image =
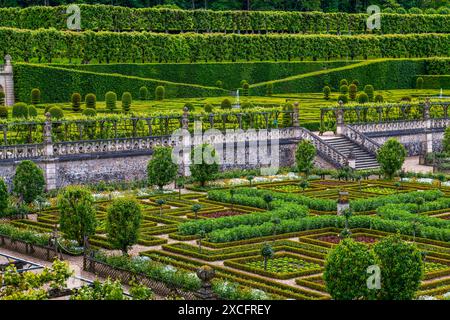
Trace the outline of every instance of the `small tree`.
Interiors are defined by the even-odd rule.
[[[129,112],[131,108],[132,100],[132,98],[131,93],[127,92],[124,92],[122,96],[122,110],[125,112]]]
[[[331,90],[329,86],[324,86],[323,91],[324,98],[325,100],[329,100],[330,98]]]
[[[81,247],[84,242],[84,238],[95,234],[95,229],[97,224],[94,203],[94,199],[89,190],[80,186],[68,186],[59,193],[57,203],[60,214],[59,225],[60,223],[60,229],[68,239],[76,240]]]
[[[272,96],[273,94],[273,84],[274,83],[270,82],[266,84],[266,95],[268,96]]]
[[[348,102],[348,96],[344,94],[342,94],[338,96],[338,102],[341,102],[342,100],[342,103],[347,104]]]
[[[43,171],[32,161],[27,160],[23,161],[17,166],[15,174],[13,178],[13,193],[20,197],[21,200],[28,204],[32,203],[36,198],[44,192],[45,186],[45,181]]]
[[[367,103],[368,101],[369,103],[369,98],[367,94],[365,92],[361,92],[358,96],[358,103],[363,104]]]
[[[145,86],[141,86],[139,90],[139,94],[140,100],[147,100],[148,96],[148,88]]]
[[[267,210],[270,210],[270,206],[272,201],[273,201],[273,196],[270,194],[265,194],[263,197],[263,199],[266,204]]]
[[[419,288],[424,271],[422,255],[415,244],[408,243],[402,240],[399,235],[395,235],[384,238],[374,246],[374,251],[378,258],[377,263],[381,270],[381,287],[378,298],[384,300],[409,300],[414,299],[416,293]]]
[[[195,147],[191,154],[191,163],[190,168],[191,174],[194,180],[200,183],[201,186],[204,187],[206,182],[213,179],[215,174],[219,172],[218,160],[215,149],[211,145],[203,144]]]
[[[72,110],[75,112],[79,112],[81,108],[81,95],[78,93],[73,93],[71,97]]]
[[[252,175],[248,175],[246,178],[249,182],[250,187],[252,187],[252,181],[253,181],[255,177]]]
[[[86,108],[95,109],[96,109],[96,98],[95,94],[91,93],[90,93],[86,95],[85,100]]]
[[[31,103],[34,105],[36,105],[40,103],[41,99],[41,93],[39,89],[37,88],[33,88],[31,92]]]
[[[0,217],[3,215],[8,207],[9,199],[8,190],[6,184],[3,179],[4,178],[0,178]]]
[[[265,243],[262,248],[261,251],[261,256],[263,257],[264,261],[264,270],[267,270],[267,265],[268,259],[275,257],[274,256],[274,251],[271,245],[267,243]]]
[[[364,87],[364,91],[367,95],[369,99],[369,101],[373,101],[374,95],[374,87],[371,85],[367,85]]]
[[[393,138],[389,138],[383,145],[379,150],[377,156],[377,160],[380,165],[381,172],[389,179],[392,179],[396,172],[401,169],[404,162],[407,154],[405,149],[403,145]]]
[[[191,208],[191,209],[194,213],[195,217],[195,219],[198,219],[198,213],[202,208],[203,207],[199,204],[194,204]]]
[[[179,199],[181,199],[181,191],[185,186],[185,178],[181,176],[182,177],[178,177],[175,182],[176,184],[176,186],[179,192]]]
[[[272,218],[271,221],[273,225],[273,235],[276,236],[277,232],[278,225],[281,224],[281,219],[278,217],[276,216]]]
[[[350,238],[346,238],[339,243],[335,248],[330,251],[326,258],[325,265],[324,278],[327,291],[334,300],[351,300],[364,298],[367,299],[373,295],[373,290],[368,289],[367,282],[368,275],[367,272],[368,267],[375,264],[376,259],[375,255],[371,252],[365,244],[356,242]]]
[[[232,107],[231,101],[230,100],[226,98],[227,99],[224,99],[221,103],[221,109],[231,109]]]
[[[157,86],[155,90],[155,98],[157,101],[161,101],[165,99],[165,88],[162,86]]]
[[[307,189],[309,187],[309,183],[308,180],[304,179],[299,183],[299,187],[300,187],[304,193],[305,189]]]
[[[424,79],[422,77],[418,77],[416,80],[416,89],[423,89]]]
[[[141,210],[139,203],[133,199],[119,198],[114,200],[107,210],[106,231],[109,242],[112,244],[113,248],[122,250],[123,254],[126,255],[129,247],[136,243],[138,239],[140,226],[142,217]]]
[[[111,112],[115,110],[116,109],[117,97],[116,93],[111,91],[108,91],[105,96],[106,104],[106,108]]]
[[[355,100],[356,98],[358,89],[356,85],[355,84],[351,84],[349,87],[349,96],[351,100]]]
[[[158,199],[154,202],[159,206],[160,210],[160,217],[162,214],[162,208],[165,204],[167,202],[163,199]]]
[[[197,234],[198,238],[199,252],[202,253],[202,241],[206,236],[206,231],[204,229],[200,229],[198,233]]]
[[[156,147],[154,151],[152,158],[148,163],[147,168],[147,175],[149,184],[158,186],[161,191],[164,186],[172,182],[175,178],[177,174],[177,166],[172,160],[172,149],[167,147]]]
[[[306,178],[311,170],[312,170],[316,153],[316,149],[314,145],[310,141],[306,140],[302,140],[297,146],[296,155],[296,163],[298,172],[303,172]]]

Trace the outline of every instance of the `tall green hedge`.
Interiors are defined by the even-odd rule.
[[[7,28],[0,28],[0,41],[3,54],[9,53],[16,61],[36,59],[40,62],[52,62],[55,58],[74,59],[81,59],[85,62],[143,62],[248,61],[260,61],[306,59],[331,59],[347,57],[351,59],[391,57],[393,58],[412,57],[450,56],[450,34],[364,35],[344,36],[328,35],[299,35],[279,34],[257,35],[219,34],[199,34],[189,33],[173,35],[169,34],[142,32],[95,32],[91,31],[79,32],[58,31],[53,29],[28,30]]]
[[[64,102],[68,101],[73,93],[77,92],[84,96],[89,93],[94,93],[100,101],[104,100],[106,92],[111,91],[115,92],[120,96],[125,92],[129,92],[134,96],[139,96],[139,91],[140,87],[145,86],[153,92],[159,84],[163,84],[166,90],[166,96],[171,98],[182,97],[192,97],[215,96],[227,94],[229,92],[222,89],[187,84],[168,82],[150,79],[119,75],[96,73],[85,71],[72,70],[50,66],[21,63],[14,63],[14,81],[17,100],[22,101],[29,102],[31,89],[39,85],[42,95],[41,99],[43,103],[54,102]]]
[[[83,30],[123,31],[190,32],[243,32],[261,32],[318,33],[366,33],[366,26],[367,14],[304,12],[256,11],[223,11],[201,10],[183,10],[156,8],[134,9],[125,7],[98,5],[80,5],[82,26]],[[28,29],[49,28],[66,29],[66,21],[65,6],[50,7],[34,6],[23,9],[17,8],[0,8],[0,26],[13,27]],[[410,33],[450,32],[450,19],[447,15],[407,14],[382,14],[381,30],[383,34],[403,32]]]

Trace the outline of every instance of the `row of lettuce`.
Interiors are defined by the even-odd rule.
[[[369,31],[367,24],[368,14],[360,14],[309,12],[248,11],[179,10],[175,9],[153,8],[137,9],[115,6],[93,5],[79,5],[80,20],[81,24],[74,27],[86,30],[125,31],[133,30],[137,31],[176,32],[186,32],[190,31],[203,32],[236,32],[240,31],[249,32],[279,32],[302,33],[364,33]],[[78,13],[76,9],[67,10],[67,6],[35,6],[24,9],[16,8],[0,8],[0,26],[14,27],[27,29],[54,28],[63,30],[68,28],[67,19]],[[379,31],[384,34],[403,32],[404,33],[423,33],[436,32],[445,33],[450,31],[450,19],[448,15],[428,14],[407,14],[381,13],[382,22]]]
[[[279,34],[252,35],[232,34],[197,34],[193,33],[175,34],[161,34],[149,32],[96,32],[90,31],[78,32],[60,31],[53,29],[28,30],[2,27],[0,31],[0,40],[3,52],[8,53],[17,61],[29,61],[34,58],[40,62],[51,62],[55,59],[81,60],[86,63],[96,61],[100,63],[121,62],[152,62],[241,61],[287,60],[298,59],[329,59],[347,57],[351,59],[364,58],[386,58],[448,56],[450,48],[448,44],[450,40],[450,34],[441,34],[433,33],[425,34],[365,35],[345,36],[329,35],[301,35]]]

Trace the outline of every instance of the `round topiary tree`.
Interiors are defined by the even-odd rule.
[[[349,96],[351,100],[355,100],[357,95],[357,91],[358,89],[356,85],[352,83],[349,87]]]
[[[371,85],[367,85],[364,87],[364,91],[367,95],[369,99],[369,101],[373,101],[374,95],[374,87]]]
[[[268,96],[272,96],[273,94],[273,88],[274,86],[272,82],[270,82],[266,84],[266,95]]]
[[[9,198],[8,191],[6,184],[3,179],[4,178],[0,178],[0,218],[4,214],[8,207],[9,202]]]
[[[424,272],[424,266],[421,253],[415,244],[410,243],[403,241],[399,235],[395,235],[387,237],[376,243],[373,249],[377,257],[377,262],[381,271],[381,287],[378,294],[378,299],[385,300],[413,300],[416,294],[419,289]]]
[[[348,97],[349,96],[345,95],[342,94],[338,96],[338,102],[342,101],[345,105],[346,104],[348,103]]]
[[[361,92],[358,96],[357,101],[359,102],[357,103],[363,104],[369,102],[369,98],[367,94],[365,92]]]
[[[212,104],[208,103],[207,102],[204,106],[204,111],[210,113],[213,111],[213,107]]]
[[[225,98],[221,103],[221,109],[231,109],[232,107],[231,101],[229,99]]]
[[[391,138],[386,141],[378,151],[377,156],[377,160],[380,165],[380,168],[383,173],[388,179],[392,179],[396,172],[401,169],[406,157],[407,153],[405,147],[399,142],[395,138]]]
[[[156,100],[161,101],[165,99],[165,88],[162,86],[157,86],[155,90],[155,98]]]
[[[339,86],[347,85],[348,87],[348,81],[345,79],[341,79],[339,83]]]
[[[35,106],[31,105],[29,105],[28,108],[28,116],[31,117],[36,117],[38,116],[38,112]]]
[[[85,100],[86,108],[95,109],[96,109],[96,98],[95,94],[91,93],[90,93],[86,95]]]
[[[407,11],[411,14],[422,14],[423,12],[420,8],[414,7],[411,8]]]
[[[340,90],[341,94],[347,95],[349,92],[349,87],[346,85],[342,85],[341,87],[340,85]]]
[[[402,7],[399,7],[395,9],[395,12],[398,14],[406,14],[408,13],[406,9]]]
[[[57,203],[60,214],[59,225],[60,223],[60,229],[68,239],[76,240],[81,247],[84,243],[84,238],[95,234],[95,230],[97,225],[95,208],[94,205],[94,199],[89,189],[79,186],[68,186],[61,191],[58,196]]]
[[[377,94],[374,99],[375,102],[380,103],[384,102],[384,98],[381,94]]]
[[[106,108],[111,112],[113,112],[116,108],[117,96],[115,92],[110,91],[106,93],[105,98],[106,104]]]
[[[217,80],[215,84],[215,86],[219,88],[223,88],[223,82],[221,80]]]
[[[139,94],[140,100],[147,100],[148,98],[148,88],[145,86],[141,86],[139,90]]]
[[[324,98],[325,100],[329,100],[330,99],[331,89],[329,86],[324,86],[323,90]]]
[[[242,92],[243,96],[249,96],[249,85],[247,82],[243,84],[242,89],[243,89]]]
[[[241,79],[240,85],[241,89],[243,87],[245,83],[248,83],[248,81],[244,79],[242,81]]]
[[[439,7],[437,10],[437,13],[440,14],[445,15],[449,15],[450,13],[450,8],[442,6],[443,7]]]
[[[88,117],[95,117],[97,114],[96,110],[92,108],[88,108],[84,110],[83,110],[82,114]]]
[[[60,107],[56,106],[53,106],[48,109],[48,113],[50,113],[51,118],[56,119],[62,119],[64,117],[64,113],[62,109]]]
[[[254,107],[254,106],[250,101],[246,101],[242,103],[241,106],[242,109],[250,109]]]
[[[40,103],[41,99],[41,93],[39,89],[37,88],[33,88],[31,92],[31,103],[34,105],[36,105]]]
[[[423,89],[424,79],[422,77],[418,77],[416,80],[416,89]]]
[[[128,248],[134,244],[137,243],[139,235],[139,229],[141,224],[142,216],[140,205],[135,199],[119,198],[114,200],[108,208],[107,211],[106,227],[105,227],[108,239],[114,249],[120,249],[125,256],[128,252]]]
[[[33,162],[28,160],[24,160],[17,166],[13,180],[13,186],[12,190],[14,194],[18,196],[21,200],[28,204],[32,203],[35,199],[43,193],[45,188],[45,181],[43,171]]]
[[[14,104],[12,108],[12,117],[15,118],[28,118],[28,108],[26,104],[21,102]]]
[[[424,13],[427,14],[437,14],[437,10],[433,8],[428,8],[426,9],[425,9]]]
[[[152,159],[148,162],[147,169],[147,173],[148,181],[150,185],[157,185],[161,191],[164,186],[174,181],[177,173],[177,165],[172,160],[172,149],[165,147],[156,147],[153,152]]]
[[[356,242],[350,238],[347,238],[342,241],[328,253],[325,263],[325,268],[323,276],[327,291],[333,299],[338,300],[368,299],[374,296],[374,290],[370,290],[367,285],[367,279],[368,277],[367,270],[369,266],[375,265],[376,259],[375,255],[368,248],[365,244]]]
[[[0,118],[4,118],[4,119],[8,118],[8,108],[5,106],[0,106]]]
[[[296,156],[296,164],[298,172],[303,172],[307,178],[309,173],[313,168],[314,163],[314,159],[316,155],[316,149],[314,145],[310,141],[306,140],[302,140],[298,145],[296,151],[295,158]]]
[[[124,92],[122,95],[122,110],[125,112],[129,112],[131,108],[132,101],[132,97],[131,93],[127,92]]]
[[[81,95],[78,93],[73,93],[71,97],[72,110],[75,112],[79,112],[81,109]]]
[[[217,155],[215,150],[212,146],[207,144],[203,144],[196,147],[192,151],[191,156],[191,160],[190,169],[192,177],[194,181],[199,182],[202,187],[204,187],[206,182],[212,179],[214,179],[214,175],[219,172],[219,168]]]
[[[190,112],[196,111],[195,110],[195,108],[193,104],[189,102],[187,102],[186,104],[185,102],[184,109],[185,109],[189,111]]]
[[[356,85],[358,87],[360,84],[359,80],[355,79],[352,81],[352,84]]]

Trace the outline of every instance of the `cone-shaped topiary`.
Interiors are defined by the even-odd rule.
[[[86,95],[85,100],[86,108],[96,109],[96,98],[95,94],[91,93],[90,93]]]
[[[124,92],[122,96],[122,108],[124,112],[129,112],[131,107],[132,99],[131,93],[127,92]]]
[[[72,109],[75,112],[79,112],[81,109],[81,95],[78,93],[73,93],[71,97]]]
[[[113,111],[116,109],[117,96],[115,92],[110,91],[108,92],[107,92],[105,96],[106,106],[107,109],[112,112]]]
[[[164,100],[165,96],[165,88],[162,86],[157,86],[155,90],[155,99],[159,101],[160,101]]]
[[[33,88],[31,92],[31,103],[34,105],[39,104],[41,100],[41,93],[39,89],[37,88]]]
[[[357,95],[357,90],[358,90],[356,85],[355,84],[351,84],[349,87],[349,96],[351,100],[355,100]]]
[[[331,90],[329,86],[324,86],[323,90],[324,98],[325,100],[329,100],[330,98]]]
[[[148,96],[148,88],[146,86],[142,86],[141,88],[140,86],[139,92],[140,100],[147,100]]]
[[[364,87],[364,91],[367,95],[369,99],[369,101],[373,101],[374,95],[374,87],[371,85],[367,85]]]

